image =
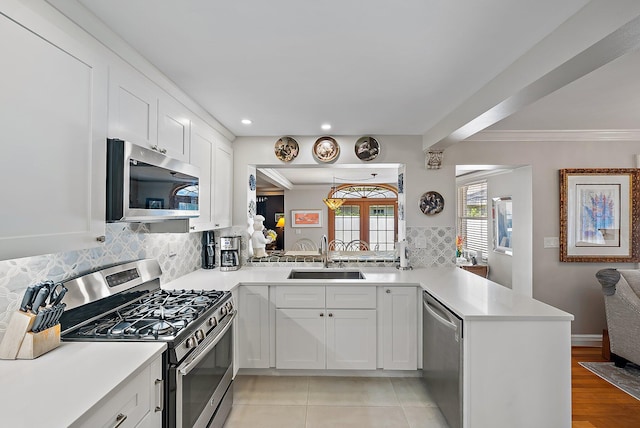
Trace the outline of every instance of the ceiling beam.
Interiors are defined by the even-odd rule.
[[[445,117],[423,135],[423,148],[425,152],[440,151],[477,133],[557,90],[629,52],[640,48],[640,2],[624,0],[599,0],[591,2],[530,50],[460,106]]]

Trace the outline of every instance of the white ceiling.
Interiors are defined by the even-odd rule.
[[[321,135],[320,123],[330,122],[333,135],[420,135],[426,132],[589,2],[585,0],[477,0],[457,1],[435,0],[327,0],[320,2],[302,2],[298,0],[252,0],[234,1],[188,0],[78,0],[197,101],[234,134],[240,136]],[[628,93],[621,83],[632,77],[637,90],[637,79],[613,67],[600,77],[571,89],[524,114],[496,125],[495,129],[610,129],[615,126],[628,126],[628,109],[620,107],[605,110],[592,107],[602,102],[619,106],[618,99]],[[636,58],[619,62],[628,70],[638,67]],[[252,118],[253,124],[247,127],[239,122],[243,118]],[[591,93],[610,90],[608,99]]]
[[[639,130],[640,108],[640,56],[634,39],[620,54],[594,65],[574,67],[553,84],[538,85],[537,96],[522,103],[522,88],[554,70],[640,14],[640,2],[628,0],[329,0],[310,2],[295,0],[246,0],[224,1],[200,0],[77,0],[180,87],[236,136],[397,135],[423,135],[424,149],[450,143],[448,138],[469,123],[483,119],[492,107],[506,99],[511,110],[505,119],[488,121],[477,130],[499,131],[520,130]],[[71,0],[47,0],[63,9]],[[319,128],[326,121],[334,127],[328,132]],[[253,125],[241,125],[242,118],[252,119]],[[311,177],[322,170],[313,170],[304,176]],[[630,38],[640,39],[632,30]]]

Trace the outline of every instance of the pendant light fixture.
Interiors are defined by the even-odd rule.
[[[324,199],[323,200],[323,201],[329,209],[334,210],[335,210],[341,206],[347,201],[343,198],[339,198],[329,197]],[[335,195],[336,190],[335,181],[335,177],[333,177],[333,185],[331,188],[331,196]]]

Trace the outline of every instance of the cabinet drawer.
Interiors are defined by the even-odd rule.
[[[74,427],[109,427],[116,426],[119,421],[124,418],[119,428],[135,427],[151,410],[152,400],[150,383],[151,381],[151,367],[147,366],[141,373],[137,374],[134,378],[122,385],[117,390],[101,401],[82,417],[71,426]]]
[[[325,308],[325,286],[278,286],[276,289],[276,306],[279,308]]]
[[[376,309],[376,287],[352,286],[326,286],[326,302],[327,308],[364,309]]]

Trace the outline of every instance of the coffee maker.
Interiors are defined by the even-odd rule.
[[[204,231],[202,237],[202,269],[213,269],[216,267],[215,262],[215,240],[213,231]]]
[[[239,255],[240,245],[240,236],[234,236],[230,237],[220,237],[220,271],[231,271],[239,269],[240,265],[240,259]]]

